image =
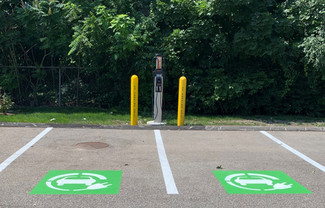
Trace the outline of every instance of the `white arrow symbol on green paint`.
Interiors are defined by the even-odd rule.
[[[238,176],[235,180],[235,182],[241,184],[241,185],[254,184],[262,184],[273,185],[273,181],[263,178],[257,179],[242,179],[239,177]]]
[[[88,178],[90,179],[67,179],[66,177],[64,178],[63,178],[59,180],[57,180],[57,184],[58,186],[62,186],[66,184],[83,184],[87,186],[89,186],[93,184],[93,183],[97,181],[91,177]]]

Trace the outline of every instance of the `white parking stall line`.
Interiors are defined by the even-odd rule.
[[[37,142],[50,131],[54,128],[51,127],[49,127],[44,130],[38,135],[34,138],[28,143],[20,149],[17,151],[7,159],[5,161],[0,164],[0,173],[16,159],[26,151]]]
[[[304,160],[317,168],[324,172],[325,172],[325,166],[322,165],[313,160],[302,153],[289,146],[281,141],[270,134],[264,131],[261,131],[259,132],[263,134],[272,140],[277,143],[291,152]]]
[[[161,135],[160,130],[154,130],[157,148],[161,166],[163,174],[166,187],[167,191],[167,194],[178,194],[178,191],[174,180],[170,166],[168,161],[163,143]]]

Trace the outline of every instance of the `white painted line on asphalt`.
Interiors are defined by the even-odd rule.
[[[289,146],[281,141],[270,134],[264,131],[261,131],[259,132],[263,134],[272,140],[288,150],[304,160],[312,165],[316,167],[322,171],[325,172],[325,166],[324,166],[320,164],[303,154]]]
[[[178,191],[174,180],[170,166],[168,161],[163,143],[161,135],[160,130],[154,130],[157,148],[161,166],[163,174],[166,187],[167,191],[167,194],[178,194]]]
[[[0,173],[16,159],[26,151],[37,142],[50,131],[54,128],[51,127],[49,127],[44,130],[38,135],[34,138],[28,143],[20,149],[17,151],[7,159],[5,161],[0,164]]]

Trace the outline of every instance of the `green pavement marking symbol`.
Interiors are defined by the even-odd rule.
[[[122,174],[122,171],[112,171],[90,170],[50,170],[46,175],[35,187],[29,194],[118,194],[120,186]]]
[[[228,194],[303,194],[312,193],[307,189],[294,180],[284,173],[280,171],[212,171],[222,185]]]

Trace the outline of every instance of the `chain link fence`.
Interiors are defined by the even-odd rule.
[[[92,101],[91,96],[87,91],[87,89],[90,83],[91,77],[84,73],[83,67],[69,67],[65,66],[59,67],[46,67],[24,66],[14,67],[2,66],[0,76],[1,77],[0,84],[5,92],[10,94],[16,105],[31,106],[80,106],[78,105],[85,106],[94,102]]]

